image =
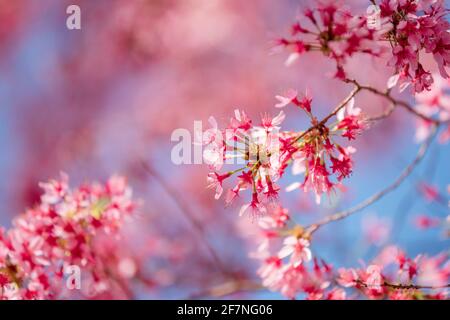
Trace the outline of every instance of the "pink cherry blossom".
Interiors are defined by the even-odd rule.
[[[279,127],[282,123],[284,120],[286,116],[284,112],[282,111],[280,111],[280,112],[277,116],[273,117],[273,118],[268,115],[267,114],[263,116],[261,120],[262,122],[261,124],[263,128],[264,128],[268,131],[272,131],[274,129],[278,130],[281,127]]]
[[[271,210],[268,214],[258,220],[258,222],[261,228],[266,229],[272,229],[281,228],[287,225],[287,223],[289,220],[289,211],[285,208],[279,205],[275,209]]]
[[[432,228],[437,226],[441,223],[440,219],[426,215],[420,215],[415,218],[414,223],[419,229],[427,229]]]
[[[264,216],[267,212],[267,210],[266,206],[262,203],[260,201],[257,193],[253,193],[251,202],[242,206],[239,212],[239,216],[247,215],[253,218],[258,217]]]
[[[305,19],[311,27],[309,28],[304,27],[303,21],[296,22],[291,27],[291,37],[278,39],[277,44],[281,47],[287,48],[291,53],[286,62],[287,66],[291,64],[306,52],[315,51],[319,51],[336,62],[336,70],[335,77],[339,79],[346,79],[346,74],[344,68],[345,62],[357,52],[362,52],[373,56],[377,56],[381,53],[373,43],[378,36],[377,32],[369,27],[368,21],[366,17],[358,16],[354,16],[346,10],[342,10],[339,4],[331,1],[320,1],[315,8],[307,8],[303,13]],[[314,32],[318,29],[319,33]]]
[[[274,106],[277,108],[283,108],[290,104],[291,103],[295,103],[293,104],[298,105],[299,103],[297,99],[298,92],[297,91],[293,89],[288,89],[284,95],[278,95],[274,97],[280,102]]]
[[[441,78],[440,76],[435,74],[434,76],[435,82],[429,87],[430,91],[425,91],[416,95],[416,100],[417,102],[416,109],[429,117],[435,116],[439,119],[445,121],[450,120],[450,96],[448,92],[450,88],[450,80]],[[419,143],[429,137],[431,130],[431,123],[422,119],[417,120],[416,139]],[[448,140],[448,133],[450,129],[450,125],[447,125],[447,128],[442,132],[439,141],[445,144]]]
[[[337,117],[339,121],[337,128],[338,130],[342,130],[345,132],[341,135],[350,140],[354,140],[359,133],[366,128],[366,123],[363,116],[362,117],[362,112],[360,108],[355,108],[354,105],[355,101],[352,98],[347,105],[338,112]]]
[[[208,179],[207,177],[208,183],[208,188],[215,189],[216,192],[215,197],[216,200],[220,198],[223,192],[223,187],[222,185],[224,180],[230,177],[231,175],[232,174],[228,173],[221,175],[215,172],[212,172],[208,174]]]
[[[258,269],[257,273],[260,277],[264,279],[263,281],[263,285],[269,287],[271,287],[277,284],[281,275],[282,261],[280,258],[276,257],[268,257],[264,262],[262,266]]]
[[[318,300],[363,299],[417,300],[448,299],[450,265],[444,242],[450,234],[449,194],[440,188],[445,182],[446,150],[433,143],[450,141],[450,29],[448,1],[438,0],[324,0],[302,1],[296,15],[289,4],[276,1],[253,2],[234,0],[137,1],[113,0],[106,10],[88,0],[79,0],[81,7],[93,6],[83,18],[83,31],[70,41],[78,50],[62,50],[67,43],[56,37],[49,47],[25,40],[40,38],[33,22],[54,11],[47,0],[26,11],[20,1],[0,1],[0,32],[3,80],[7,104],[0,107],[1,147],[8,151],[0,160],[3,181],[0,194],[4,213],[13,215],[16,208],[28,208],[0,230],[0,299],[118,299],[165,298],[204,299],[253,298],[256,291],[274,298]],[[172,131],[194,125],[194,141],[183,141],[183,156],[193,155],[195,165],[175,167],[168,159],[167,146]],[[95,176],[104,177],[111,170],[120,170],[124,176],[114,175],[103,183],[84,182],[76,188],[70,187],[68,174],[41,184],[42,192],[37,188],[40,177],[52,175],[57,170],[67,170],[76,182]],[[283,52],[285,64],[270,57],[264,44],[268,36],[290,19],[285,34],[275,40],[274,52]],[[83,272],[81,290],[71,290],[66,268],[76,266]],[[414,156],[400,138],[408,138],[414,128],[418,151]],[[142,200],[136,202],[129,182]],[[28,59],[27,51],[37,53],[37,59]],[[197,165],[202,155],[205,166]],[[373,216],[374,209],[384,216]],[[406,246],[398,248],[396,239]]]
[[[377,291],[381,291],[381,287],[383,283],[383,279],[381,273],[381,268],[377,265],[371,265],[366,269],[365,280],[363,277],[363,279],[371,291],[372,290]]]
[[[426,183],[422,183],[420,184],[419,185],[419,190],[424,198],[428,201],[431,202],[438,200],[440,196],[439,191],[435,186]]]
[[[392,231],[392,224],[390,219],[373,215],[369,216],[363,217],[362,225],[362,229],[364,236],[364,238],[367,243],[379,246],[389,239],[389,237]]]
[[[311,260],[312,256],[309,247],[309,242],[305,239],[301,238],[299,239],[293,236],[285,239],[283,243],[284,247],[280,250],[278,254],[279,258],[284,259],[282,258],[290,257],[290,261],[295,268],[304,262]]]

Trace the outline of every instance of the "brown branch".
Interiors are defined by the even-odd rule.
[[[397,106],[393,103],[390,107],[380,114],[378,115],[367,118],[365,120],[369,122],[376,122],[384,119],[389,117],[395,110]]]
[[[430,145],[436,134],[437,130],[437,126],[434,126],[432,132],[426,141],[422,143],[417,154],[415,158],[409,166],[405,168],[398,178],[394,182],[384,189],[368,198],[355,206],[349,209],[342,211],[336,213],[328,216],[318,222],[311,225],[306,228],[308,234],[310,235],[316,231],[322,226],[331,222],[341,220],[349,216],[362,210],[371,205],[399,187],[405,179],[409,176],[424,157]]]
[[[381,120],[386,118],[390,116],[395,110],[398,105],[402,107],[409,112],[427,122],[437,125],[445,123],[450,122],[450,121],[443,121],[436,119],[434,119],[420,112],[404,101],[396,99],[391,96],[390,89],[383,92],[375,88],[365,85],[360,84],[358,81],[348,79],[344,82],[353,84],[354,88],[348,96],[327,116],[320,121],[316,125],[312,126],[295,138],[292,143],[298,142],[300,140],[313,130],[321,127],[325,125],[332,117],[336,116],[339,111],[346,106],[349,101],[357,95],[360,91],[364,90],[387,99],[392,104],[390,108],[385,111],[381,114],[377,116],[367,118],[366,121],[372,122]]]
[[[390,94],[390,90],[386,90],[386,92],[382,92],[372,87],[359,84],[356,80],[346,80],[345,82],[354,84],[355,88],[349,96],[343,103],[338,106],[335,111],[325,118],[319,125],[325,123],[333,116],[361,90],[365,90],[377,95],[384,97],[392,103],[392,106],[381,114],[376,116],[365,119],[368,121],[378,121],[387,118],[393,113],[397,106],[401,106],[414,115],[434,125],[431,133],[427,140],[422,144],[415,159],[401,174],[391,185],[370,197],[352,208],[331,215],[314,224],[310,225],[307,229],[307,233],[311,234],[323,225],[327,224],[334,221],[341,220],[364,209],[394,190],[408,177],[423,158],[437,132],[438,126],[445,123],[448,121],[442,121],[431,118],[421,113],[405,102],[394,98]]]
[[[439,286],[425,286],[410,284],[395,284],[385,281],[381,284],[381,286],[388,287],[394,289],[407,290],[412,289],[416,290],[427,289],[431,289],[431,290],[450,288],[450,283],[448,284],[443,285]],[[366,288],[374,287],[377,285],[370,285],[360,280],[356,280],[356,283]]]
[[[319,128],[323,126],[334,116],[343,108],[347,105],[352,98],[356,96],[356,94],[362,89],[357,85],[356,84],[354,88],[347,97],[342,101],[339,104],[329,115],[324,118],[318,123],[316,125],[312,126],[305,131],[303,132],[292,141],[292,144],[299,141],[300,140],[313,130]]]
[[[356,84],[354,88],[348,96],[333,110],[333,112],[323,119],[320,123],[323,125],[331,118],[337,114],[340,110],[348,104],[353,97],[355,97],[358,92],[361,91],[362,88]]]
[[[292,143],[297,142],[304,137],[313,130],[325,125],[332,117],[336,116],[339,111],[346,106],[349,101],[357,95],[360,91],[364,90],[385,98],[392,103],[391,107],[381,114],[377,116],[367,118],[366,120],[372,122],[381,120],[386,118],[390,116],[395,110],[398,105],[402,107],[409,112],[425,121],[426,121],[432,124],[438,125],[450,122],[450,120],[446,121],[442,121],[437,119],[434,119],[420,112],[404,101],[396,99],[391,96],[391,91],[387,90],[383,92],[375,88],[365,85],[360,84],[357,80],[346,79],[345,82],[354,84],[354,88],[351,92],[329,115],[324,118],[318,123],[316,125],[312,126],[295,138]]]
[[[359,84],[356,80],[345,80],[349,83],[352,83],[361,90],[365,90],[370,92],[374,94],[385,98],[391,102],[395,106],[401,106],[409,112],[425,121],[432,123],[437,125],[443,123],[442,121],[428,117],[428,116],[418,111],[409,104],[407,102],[393,98],[390,93],[390,90],[383,92],[372,87],[364,85]]]

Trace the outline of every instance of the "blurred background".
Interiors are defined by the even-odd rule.
[[[307,88],[313,97],[313,108],[318,116],[324,115],[346,96],[351,88],[330,77],[335,67],[320,55],[307,53],[292,67],[284,67],[285,53],[271,54],[272,39],[286,35],[300,8],[310,1],[170,0],[0,0],[0,226],[9,227],[13,218],[39,201],[40,191],[38,182],[58,177],[60,172],[68,173],[74,186],[86,181],[105,179],[115,173],[126,176],[142,204],[137,222],[130,226],[123,250],[138,268],[131,281],[133,298],[175,298],[200,297],[211,288],[227,284],[230,279],[255,280],[258,264],[247,255],[256,248],[257,227],[250,219],[238,217],[238,205],[225,209],[222,201],[215,201],[211,190],[206,189],[207,166],[198,165],[174,165],[171,161],[171,133],[179,127],[192,131],[194,120],[206,121],[211,114],[223,124],[237,107],[244,109],[255,119],[265,112],[276,114],[274,96],[292,87],[303,93]],[[360,260],[370,260],[386,245],[396,243],[411,255],[423,252],[433,254],[448,249],[447,231],[441,227],[419,231],[416,217],[424,214],[443,219],[449,212],[447,187],[450,183],[450,151],[448,146],[434,143],[424,161],[400,188],[364,211],[343,221],[326,226],[318,232],[312,247],[314,253],[337,267],[358,265]],[[399,109],[391,118],[373,127],[357,140],[354,175],[346,182],[347,192],[317,207],[310,195],[297,192],[282,196],[283,203],[299,222],[307,224],[338,209],[348,207],[364,199],[392,182],[414,157],[419,146],[414,142],[415,118]],[[386,61],[357,56],[347,67],[351,75],[362,83],[383,88],[391,71],[384,68]],[[367,113],[374,114],[387,107],[384,101],[370,95],[360,94],[355,103]],[[300,130],[308,125],[303,114],[288,108],[284,128]],[[81,7],[81,30],[68,30],[66,9],[72,3]],[[258,290],[246,290],[224,297],[281,298],[281,295]],[[438,190],[443,201],[428,201],[424,186]],[[368,4],[355,0],[345,2],[364,13]],[[290,184],[295,178],[288,176],[281,181],[283,186]]]

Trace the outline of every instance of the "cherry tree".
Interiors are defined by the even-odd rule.
[[[83,33],[64,33],[74,44],[73,52],[65,49],[45,71],[51,74],[43,91],[19,101],[28,108],[16,116],[15,123],[25,146],[7,184],[14,196],[11,207],[29,207],[23,214],[13,217],[10,227],[0,228],[0,299],[120,299],[172,297],[193,298],[239,297],[270,291],[291,299],[448,299],[450,265],[447,252],[425,252],[411,256],[387,237],[400,230],[399,223],[368,217],[360,232],[378,251],[364,262],[356,252],[350,263],[331,263],[320,245],[322,234],[338,232],[337,222],[348,221],[358,214],[368,216],[368,210],[411,180],[436,139],[439,149],[445,149],[450,138],[450,82],[448,71],[450,59],[448,10],[443,0],[409,0],[343,1],[320,0],[304,2],[285,36],[273,36],[270,48],[254,45],[266,40],[266,12],[283,12],[281,2],[262,1],[259,7],[237,0],[227,2],[114,0],[107,11],[91,1],[78,1],[83,13]],[[386,149],[396,130],[412,126],[416,132],[406,143],[419,144],[417,153],[392,182],[388,180],[382,189],[349,208],[323,207],[349,194],[351,176],[365,177],[357,161],[364,161],[361,145],[374,131]],[[168,153],[160,144],[174,129],[206,116],[214,109],[200,138],[205,166],[182,166],[172,173],[169,160],[155,161]],[[53,6],[50,2],[19,9],[21,3],[1,2],[0,38],[5,42],[0,68],[16,75],[10,61],[20,35]],[[424,202],[439,208],[445,216],[419,211],[411,223],[418,230],[439,230],[448,239],[448,215],[450,191],[434,185],[428,176],[411,185]],[[58,170],[69,171],[73,186],[87,177],[100,177],[103,183],[78,183],[79,187],[70,187],[68,174],[38,185],[43,176],[57,175]],[[371,154],[390,159],[390,152],[371,145]],[[305,205],[313,214],[306,220],[298,211]],[[376,66],[368,73],[360,69],[369,60]],[[224,122],[223,115],[232,110],[230,119]],[[399,213],[407,215],[408,209],[399,206]],[[297,87],[284,85],[295,80]],[[117,103],[125,96],[126,106]],[[331,105],[334,96],[339,102]]]

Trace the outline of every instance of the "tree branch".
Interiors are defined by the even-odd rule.
[[[322,226],[335,221],[341,220],[349,216],[362,210],[371,205],[399,187],[405,179],[409,176],[424,157],[430,145],[436,134],[438,125],[434,125],[432,132],[426,141],[421,145],[417,154],[415,158],[409,166],[405,168],[398,178],[386,188],[368,198],[362,202],[351,208],[328,216],[318,222],[311,225],[306,228],[308,234],[310,235],[316,231]]]
[[[356,80],[345,80],[349,83],[352,83],[361,90],[365,90],[370,92],[376,95],[381,96],[385,98],[391,102],[395,106],[400,106],[409,112],[425,121],[432,123],[437,125],[443,123],[443,121],[431,118],[425,115],[418,111],[405,101],[399,100],[392,97],[389,90],[383,92],[372,87],[364,85],[359,84]]]
[[[292,142],[293,143],[297,142],[313,130],[325,125],[329,120],[330,119],[338,113],[341,109],[345,107],[352,98],[356,96],[356,94],[362,89],[355,84],[354,88],[346,98],[342,101],[339,104],[329,115],[324,118],[317,124],[309,128],[294,139]]]
[[[450,283],[448,284],[443,285],[439,286],[425,286],[410,284],[395,284],[385,281],[380,285],[383,286],[388,287],[394,289],[406,290],[411,289],[419,290],[424,289],[431,289],[431,290],[435,289],[439,289],[450,288]],[[356,283],[366,288],[375,287],[375,285],[370,285],[360,280],[356,280]]]

